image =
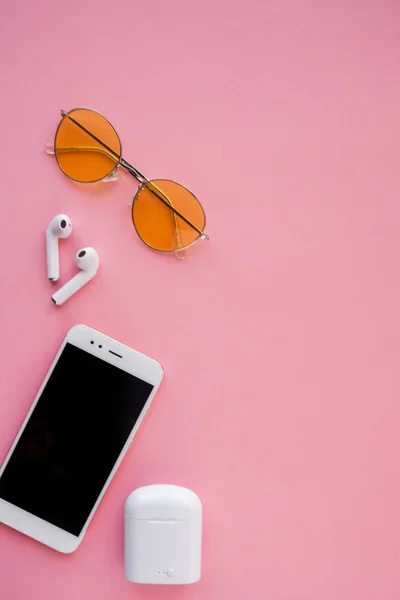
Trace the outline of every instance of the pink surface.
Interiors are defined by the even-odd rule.
[[[166,380],[145,423],[108,492],[79,550],[69,557],[57,553],[1,525],[0,530],[0,596],[2,600],[98,600],[142,598],[335,600],[399,599],[400,595],[400,401],[400,287],[399,283],[400,223],[399,139],[400,135],[400,5],[394,0],[318,2],[310,0],[187,1],[183,0],[34,2],[6,2],[0,23],[1,99],[1,308],[0,456],[2,460],[67,329],[77,322],[84,322],[163,362]],[[136,237],[130,222],[128,201],[136,186],[128,176],[118,183],[82,188],[67,180],[44,152],[44,142],[52,139],[61,108],[90,105],[110,117],[120,133],[125,156],[149,176],[171,177],[190,187],[205,204],[211,243],[197,243],[184,263],[149,251]],[[203,580],[185,589],[137,588],[123,579],[122,514],[125,497],[137,486],[156,482],[169,482],[193,487],[202,498],[205,512]],[[52,286],[46,281],[44,233],[48,221],[60,211],[69,213],[76,229],[60,253],[64,279],[74,271],[73,256],[79,247],[92,244],[100,253],[101,269],[95,281],[59,310],[50,301]]]

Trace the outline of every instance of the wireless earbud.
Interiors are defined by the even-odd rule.
[[[95,249],[90,247],[88,247],[80,250],[77,254],[75,260],[77,267],[82,270],[56,292],[52,296],[52,301],[57,305],[61,305],[93,278],[97,272],[99,264],[99,257]]]
[[[47,267],[48,279],[52,281],[57,281],[59,278],[59,253],[58,242],[59,238],[65,239],[72,233],[72,224],[70,218],[64,214],[60,214],[52,219],[46,231],[46,241]]]

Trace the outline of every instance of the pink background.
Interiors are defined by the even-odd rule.
[[[2,600],[179,599],[392,600],[400,598],[400,369],[400,287],[399,282],[400,226],[400,6],[397,0],[229,0],[70,1],[5,2],[0,23],[1,125],[0,165],[1,293],[0,460],[4,457],[68,328],[81,321],[163,362],[166,379],[151,411],[109,490],[78,552],[66,557],[0,525],[0,595]],[[59,122],[59,109],[90,106],[108,115],[121,135],[125,157],[149,176],[171,177],[190,187],[204,203],[211,243],[197,243],[184,263],[150,251],[137,239],[130,222],[128,202],[136,183],[127,175],[118,183],[83,188],[67,180],[43,150]],[[136,486],[165,481],[193,487],[203,499],[205,515],[203,579],[199,585],[180,589],[136,587],[123,579],[122,518],[124,500]],[[73,257],[77,249],[90,243],[99,251],[101,264],[97,279],[59,310],[49,301],[53,286],[46,280],[44,234],[48,221],[61,210],[71,215],[75,230],[60,253],[64,281],[74,272]]]

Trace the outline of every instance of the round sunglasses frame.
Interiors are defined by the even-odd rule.
[[[168,179],[155,179],[140,183],[130,203],[131,211],[131,220],[136,233],[140,240],[147,246],[151,249],[159,252],[168,254],[173,253],[177,254],[178,253],[184,251],[192,246],[200,239],[205,239],[209,240],[205,233],[198,234],[198,237],[184,247],[172,250],[168,250],[160,249],[156,248],[144,240],[139,233],[135,223],[133,215],[134,205],[137,196],[139,192],[147,183],[151,183],[154,181],[164,181],[174,183],[178,185],[184,189],[188,192],[195,198],[199,205],[203,214],[204,220],[203,231],[206,225],[206,217],[204,209],[201,203],[195,195],[187,188],[178,182],[174,180]]]
[[[68,111],[61,111],[62,118],[57,127],[54,138],[54,153],[58,166],[63,174],[76,183],[98,183],[113,175],[120,167],[127,171],[138,181],[139,185],[132,199],[129,203],[131,208],[131,220],[135,231],[140,240],[148,247],[155,251],[168,254],[177,254],[182,252],[194,245],[200,239],[208,240],[209,238],[204,232],[206,224],[206,217],[204,209],[201,203],[191,190],[174,180],[168,179],[158,179],[152,180],[147,178],[139,172],[140,179],[132,172],[123,165],[122,160],[122,145],[120,137],[115,127],[108,118],[98,111],[87,107],[76,107]],[[174,183],[189,192],[198,203],[201,209],[202,214],[204,218],[204,224],[202,230],[198,232],[198,236],[193,241],[181,248],[170,250],[159,249],[153,246],[144,240],[140,234],[134,221],[133,212],[134,204],[137,196],[142,187],[153,181],[165,181]],[[57,135],[65,117],[78,110],[86,110],[95,113],[109,123],[116,135],[118,140],[120,149],[119,158],[112,170],[108,173],[100,178],[88,181],[81,181],[70,176],[61,166],[57,156],[56,145]]]
[[[116,129],[112,123],[104,115],[97,111],[93,109],[86,107],[77,107],[68,111],[62,111],[63,117],[59,123],[56,130],[54,138],[54,152],[57,163],[59,167],[63,174],[73,181],[79,183],[87,184],[93,183],[97,183],[102,181],[113,174],[121,166],[122,150],[122,145],[120,137]],[[57,135],[59,131],[60,127],[64,121],[65,116],[69,115],[78,110],[86,110],[94,113],[98,115],[108,122],[114,131],[117,137],[120,147],[119,158],[116,164],[110,172],[100,178],[92,180],[87,181],[83,181],[74,178],[64,171],[58,159],[56,148]]]

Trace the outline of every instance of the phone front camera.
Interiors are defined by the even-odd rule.
[[[102,345],[99,345],[100,350],[102,347]]]
[[[95,344],[94,343],[93,339],[92,341],[90,341],[91,344]]]

